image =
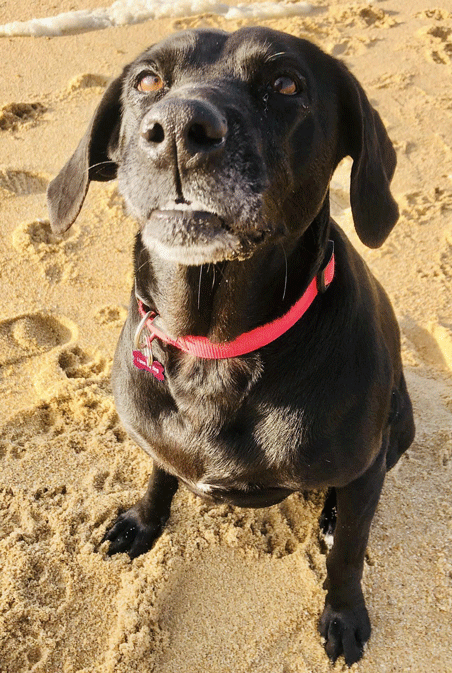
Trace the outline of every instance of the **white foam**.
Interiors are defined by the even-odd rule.
[[[16,22],[0,25],[0,37],[9,36],[55,36],[92,31],[117,26],[139,23],[154,19],[197,15],[204,13],[214,14],[229,19],[251,18],[255,20],[261,20],[275,17],[308,14],[313,7],[305,2],[278,2],[244,3],[233,6],[211,0],[118,0],[109,7],[69,12],[46,18],[38,18],[22,22]]]

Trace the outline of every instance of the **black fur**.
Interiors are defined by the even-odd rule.
[[[202,497],[239,506],[264,507],[277,503],[296,489],[334,488],[328,502],[336,519],[334,544],[328,558],[327,597],[319,627],[332,661],[343,653],[349,666],[359,659],[371,631],[361,587],[362,567],[369,530],[387,468],[393,466],[413,440],[414,428],[411,405],[403,377],[398,326],[386,293],[329,215],[328,184],[340,159],[352,156],[351,203],[355,226],[362,241],[371,248],[381,245],[398,219],[398,209],[388,189],[397,159],[382,122],[358,83],[345,66],[307,41],[263,28],[245,28],[231,34],[212,30],[184,31],[145,51],[111,84],[75,154],[49,186],[48,197],[53,230],[65,231],[79,214],[90,180],[118,178],[121,194],[141,225],[135,244],[135,286],[114,361],[113,384],[117,410],[128,432],[155,461],[147,495],[120,518],[107,535],[111,553],[127,551],[132,558],[149,549],[169,515],[171,500],[179,481]],[[221,343],[285,313],[303,292],[323,261],[328,240],[335,241],[336,273],[333,282],[295,326],[276,341],[253,353],[228,360],[202,360],[154,340],[154,356],[166,367],[164,383],[132,365],[132,343],[139,317],[135,293],[161,316],[166,332],[174,338],[193,333]],[[153,76],[157,90],[145,94],[136,85],[145,75]]]

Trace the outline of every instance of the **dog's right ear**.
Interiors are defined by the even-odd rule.
[[[114,179],[117,173],[117,164],[111,159],[118,147],[121,118],[121,98],[122,86],[126,71],[122,75],[113,81],[108,87],[99,105],[96,110],[88,128],[74,153],[59,173],[50,183],[47,190],[47,200],[51,227],[53,232],[60,234],[66,231],[75,220],[81,209],[91,180],[100,181],[106,181]]]

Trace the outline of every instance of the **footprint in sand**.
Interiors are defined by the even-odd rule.
[[[6,167],[0,167],[0,194],[2,197],[15,196],[43,193],[46,191],[48,180],[47,176],[30,171],[18,170]]]
[[[428,28],[421,29],[418,34],[421,39],[427,42],[427,46],[425,54],[428,61],[441,65],[452,65],[452,25],[437,24]]]
[[[56,416],[54,412],[45,405],[23,411],[1,427],[0,456],[4,457],[8,455],[16,459],[18,459],[25,455],[26,451],[31,447],[38,442],[46,440],[54,425]],[[12,512],[11,507],[7,506],[8,511]]]
[[[408,71],[403,71],[396,73],[385,73],[376,79],[370,82],[370,86],[378,89],[397,88],[398,90],[406,88],[411,85],[414,75],[414,74]]]
[[[7,365],[17,363],[26,358],[41,355],[72,340],[73,336],[73,325],[64,318],[57,318],[49,314],[41,313],[26,314],[9,319],[0,322],[0,365]]]
[[[94,378],[98,378],[104,376],[107,372],[109,367],[107,359],[103,356],[99,354],[90,355],[79,347],[76,346],[62,350],[58,358],[58,364],[60,368],[69,379],[85,379],[90,380]]]
[[[33,125],[42,115],[46,111],[46,107],[41,102],[29,103],[13,103],[15,102],[4,105],[0,109],[0,130],[13,131],[24,125]]]
[[[400,197],[400,210],[401,216],[410,221],[414,221],[417,225],[430,222],[431,218],[436,215],[452,209],[452,190],[443,189],[439,187],[427,191],[425,190],[407,193]]]
[[[397,25],[397,21],[384,11],[369,4],[355,4],[348,6],[329,7],[329,17],[334,23],[349,27],[356,27],[367,28],[371,27],[388,28]]]
[[[382,29],[388,29],[398,25],[397,21],[384,11],[369,4],[356,3],[348,5],[329,6],[327,19],[333,39],[326,38],[326,49],[334,56],[340,58],[363,53],[381,39],[378,32]],[[339,29],[338,35],[333,34]]]
[[[27,257],[38,264],[44,276],[53,282],[75,278],[76,273],[74,266],[68,259],[68,252],[72,251],[77,247],[79,232],[75,229],[63,237],[54,235],[51,230],[49,220],[37,219],[30,222],[20,223],[12,233],[12,242],[14,247],[22,257]]]
[[[98,308],[94,315],[94,319],[99,325],[113,327],[122,326],[127,316],[127,310],[125,307],[116,305],[108,305]]]
[[[13,231],[12,238],[13,245],[19,254],[25,253],[41,261],[43,261],[47,255],[58,252],[66,241],[60,236],[56,236],[52,233],[49,220],[38,219],[31,222],[22,223]]]
[[[88,73],[82,73],[70,79],[64,93],[69,95],[85,89],[105,89],[109,81],[109,78],[103,75]]]
[[[51,403],[57,399],[63,399],[73,396],[75,392],[85,390],[87,395],[94,395],[93,400],[87,404],[95,407],[98,403],[96,395],[93,391],[93,384],[96,389],[109,390],[109,377],[111,369],[112,360],[97,352],[86,352],[76,345],[75,340],[70,344],[65,345],[61,348],[56,349],[43,356],[38,367],[33,372],[33,387],[41,400]]]
[[[452,19],[452,12],[444,9],[434,8],[433,9],[429,9],[421,11],[416,14],[416,18],[423,18],[439,20],[443,20]]]

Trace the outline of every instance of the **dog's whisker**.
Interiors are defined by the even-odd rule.
[[[143,268],[144,268],[147,262],[146,260],[145,262],[142,263],[144,264],[142,264],[137,268],[136,273],[137,273]]]
[[[198,310],[200,310],[200,305],[201,289],[202,273],[203,269],[203,265],[201,265],[200,268],[199,276],[198,289]]]
[[[285,273],[284,288],[282,297],[282,301],[284,301],[286,293],[287,288],[288,276],[288,269],[287,256],[283,245],[281,242],[281,247],[283,251],[285,262]]]
[[[111,160],[107,160],[105,161],[99,162],[95,164],[89,165],[85,172],[87,173],[91,170],[90,169],[98,167],[104,165],[115,164],[115,162]]]
[[[211,290],[213,291],[215,284],[215,265],[211,263],[209,263],[207,269],[207,274],[212,274],[212,281]]]
[[[140,264],[137,268],[135,273],[137,274],[141,269],[145,267],[148,261],[147,258],[145,258],[142,264]],[[139,257],[142,256],[144,254],[144,250],[141,250],[139,254]],[[139,260],[140,259],[138,257],[138,262]]]
[[[224,277],[224,271],[222,267],[221,266],[217,266],[218,271],[220,274],[223,279]]]
[[[264,62],[267,63],[277,58],[277,57],[285,55],[286,52],[277,52],[279,53],[269,55]]]

